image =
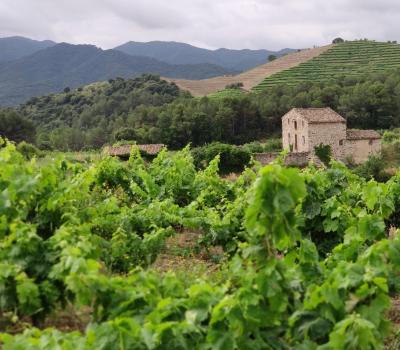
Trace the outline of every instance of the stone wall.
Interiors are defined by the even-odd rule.
[[[360,140],[346,140],[346,154],[345,158],[352,159],[356,164],[360,164],[366,161],[370,155],[378,154],[381,150],[381,139],[370,139],[372,140],[365,139]]]
[[[320,144],[327,145],[331,145],[332,155],[334,159],[340,160],[344,160],[346,156],[347,152],[346,145],[346,123],[314,123],[308,125],[308,134],[310,154],[310,159],[314,161],[320,160],[315,156],[314,148]]]
[[[309,161],[309,153],[307,152],[293,152],[287,154],[285,160],[285,164],[289,166],[297,166],[302,167],[307,165]],[[253,155],[255,160],[259,162],[263,165],[266,165],[270,163],[276,159],[280,154],[279,152],[269,152],[267,153],[257,153]]]
[[[310,151],[309,146],[309,126],[307,122],[297,113],[293,109],[282,118],[282,139],[283,149],[301,153]],[[296,141],[297,137],[297,148],[295,147]]]

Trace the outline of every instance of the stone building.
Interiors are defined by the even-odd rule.
[[[282,117],[282,138],[283,148],[289,150],[293,153],[307,154],[307,159],[310,160],[318,161],[315,152],[315,147],[321,145],[330,145],[332,151],[332,155],[335,159],[344,161],[351,160],[357,163],[361,163],[367,160],[370,155],[378,153],[381,149],[380,136],[375,130],[355,130],[347,129],[346,120],[341,116],[330,108],[294,108]]]

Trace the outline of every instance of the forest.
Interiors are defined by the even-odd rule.
[[[331,107],[345,117],[350,128],[387,129],[400,126],[400,70],[364,75],[356,78],[344,76],[322,82],[308,82],[293,86],[281,85],[268,88],[258,93],[224,95],[220,98],[194,98],[178,89],[176,85],[162,80],[158,76],[146,75],[139,78],[126,80],[121,78],[85,86],[74,90],[67,88],[61,93],[35,98],[15,109],[0,109],[0,134],[12,140],[19,141],[20,127],[24,129],[29,136],[27,141],[35,143],[40,149],[53,149],[67,151],[98,149],[104,145],[123,140],[141,143],[164,143],[172,149],[179,149],[190,143],[194,146],[199,146],[213,142],[240,144],[279,136],[281,128],[281,117],[293,107]],[[10,118],[11,113],[27,121],[21,124],[13,122],[14,117]],[[35,135],[33,142],[31,135]]]

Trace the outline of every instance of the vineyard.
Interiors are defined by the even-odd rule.
[[[26,161],[11,143],[0,146],[0,304],[0,346],[5,350],[136,349],[211,349],[215,350],[252,349],[302,349],[306,350],[383,349],[388,337],[394,339],[393,349],[398,349],[395,330],[388,317],[392,299],[400,290],[400,235],[398,231],[400,208],[400,175],[393,176],[386,184],[360,178],[340,163],[332,163],[329,169],[318,169],[311,166],[303,170],[283,167],[281,159],[263,168],[255,163],[236,178],[225,179],[218,175],[218,156],[203,170],[196,170],[189,148],[171,154],[164,150],[150,163],[145,162],[134,147],[128,162],[106,157],[88,162],[71,162],[60,156],[55,159]],[[200,232],[198,244],[203,250],[221,246],[226,256],[215,271],[195,276],[155,271],[153,264],[168,239],[183,231]],[[83,329],[61,330],[48,323],[50,318],[69,310],[84,310],[89,316]]]
[[[348,78],[361,76],[366,73],[380,72],[398,68],[400,67],[400,45],[392,43],[377,42],[371,41],[351,41],[335,45],[330,48],[318,56],[289,69],[283,70],[277,73],[267,77],[258,85],[253,88],[253,91],[261,91],[269,87],[282,84],[295,85],[304,82],[326,81],[331,78],[344,77]]]
[[[208,98],[218,100],[218,99],[231,98],[235,98],[243,96],[246,93],[242,90],[240,89],[236,89],[226,88],[228,89],[221,90],[211,94],[207,96]]]

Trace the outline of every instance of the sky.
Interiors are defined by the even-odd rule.
[[[283,48],[302,48],[325,45],[331,42],[334,37],[342,37],[348,40],[365,38],[383,41],[400,39],[400,0],[394,0],[0,0],[0,37],[19,35],[41,40],[48,39],[58,42],[81,43],[93,44],[105,49],[114,47],[128,41],[150,41],[154,40],[186,42],[197,46],[214,49],[221,47],[240,49],[244,48],[277,50]]]

